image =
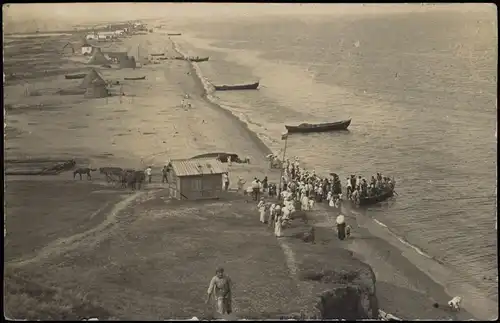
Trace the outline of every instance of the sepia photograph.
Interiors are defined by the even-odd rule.
[[[4,198],[4,318],[11,320],[73,320],[92,321],[147,320],[376,320],[385,321],[432,320],[498,320],[497,169],[497,112],[498,26],[496,5],[484,3],[276,3],[101,2],[3,4]]]

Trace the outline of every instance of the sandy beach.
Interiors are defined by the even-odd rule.
[[[106,278],[110,283],[90,293],[102,307],[114,309],[113,316],[142,319],[159,319],[181,314],[167,309],[183,305],[182,315],[204,315],[197,301],[189,305],[176,303],[174,295],[167,295],[168,287],[164,285],[158,293],[154,282],[148,281],[143,291],[133,291],[131,286],[142,284],[133,272],[152,275],[163,281],[170,278],[159,274],[154,262],[140,255],[150,252],[139,248],[135,250],[133,241],[146,240],[152,245],[157,258],[165,258],[167,245],[184,243],[178,236],[160,238],[170,224],[182,231],[183,220],[161,220],[163,213],[157,209],[166,205],[161,197],[160,169],[168,159],[187,158],[207,152],[232,152],[251,159],[251,164],[233,164],[230,168],[231,190],[240,176],[250,183],[253,178],[268,176],[271,182],[278,182],[279,170],[270,170],[265,156],[272,151],[232,113],[210,102],[204,81],[200,80],[195,63],[177,60],[165,60],[158,64],[148,64],[134,70],[97,68],[105,80],[119,80],[122,85],[113,87],[126,95],[88,100],[78,96],[63,97],[53,94],[53,90],[77,85],[80,80],[68,81],[61,75],[33,78],[27,87],[47,93],[36,97],[23,96],[27,85],[20,83],[7,83],[4,88],[5,104],[12,107],[6,113],[7,126],[11,128],[5,143],[5,158],[47,157],[76,158],[80,165],[144,168],[151,164],[154,171],[154,183],[141,193],[119,192],[107,186],[102,176],[96,174],[89,192],[85,182],[73,183],[72,175],[68,173],[42,179],[21,178],[28,181],[62,183],[73,194],[88,194],[89,198],[99,195],[102,200],[90,210],[79,208],[78,215],[107,213],[116,203],[141,196],[141,202],[128,209],[132,213],[123,216],[112,237],[119,239],[114,241],[107,237],[97,238],[99,248],[112,249],[121,255],[109,261],[100,255],[92,256],[92,235],[84,237],[86,250],[83,257],[76,248],[63,253],[67,267],[60,269],[57,264],[40,261],[48,267],[36,270],[37,259],[26,265],[35,275],[56,283],[59,274],[63,276],[67,285],[82,283],[95,287]],[[387,231],[375,225],[356,210],[345,204],[342,210],[354,228],[354,238],[334,246],[352,251],[355,257],[371,266],[377,278],[376,290],[380,309],[404,319],[438,319],[442,320],[491,319],[495,315],[494,304],[471,304],[466,301],[473,287],[460,285],[442,268],[428,265],[414,249],[401,247]],[[129,50],[140,46],[142,55],[164,52],[166,56],[177,56],[175,37],[169,38],[164,31],[160,30],[144,35],[135,35],[111,46],[105,50]],[[29,245],[7,236],[6,264],[17,262],[70,234],[66,226],[42,237],[32,237]],[[17,201],[28,186],[17,177],[7,178],[7,213],[18,214],[22,205],[36,205],[47,219],[53,209],[44,211],[40,201],[29,200]],[[244,225],[251,229],[238,231],[236,223],[228,224],[227,240],[239,235],[248,234],[247,243],[257,238],[275,246],[269,248],[274,256],[280,248],[271,233],[251,226],[245,217]],[[326,206],[318,205],[311,215],[315,226],[323,230],[319,239],[331,240],[334,235],[332,219],[336,213]],[[22,227],[30,219],[6,217],[8,234],[31,236],[43,226],[43,221],[30,228]],[[105,217],[95,217],[81,225],[76,222],[75,215],[62,219],[68,227],[79,227],[73,235],[106,222]],[[194,285],[211,275],[216,263],[199,263],[207,270],[195,277],[182,277],[181,281]],[[90,268],[78,282],[72,282],[71,270],[74,266],[83,268],[92,261],[103,265],[99,270]],[[456,295],[463,296],[465,310],[455,314],[446,308],[446,302]],[[276,281],[288,281],[288,289],[276,288],[278,297],[289,297],[294,294],[295,283],[285,275]],[[285,256],[271,263],[264,254],[252,261],[260,261],[271,274]],[[257,285],[248,287],[258,290],[258,273],[244,272],[237,274],[240,280],[252,281]],[[246,306],[243,300],[252,292],[236,295],[243,312],[260,309],[257,305]],[[130,283],[124,290],[113,290],[112,280],[119,278]],[[107,272],[107,264],[120,262],[118,278]],[[134,302],[141,299],[137,313],[133,314],[125,309],[127,302]],[[157,211],[144,214],[141,206],[149,200],[159,204],[150,207]],[[225,259],[238,256],[237,250],[220,247]],[[65,68],[69,71],[88,68],[71,61]],[[126,298],[113,302],[108,294],[125,292]],[[236,261],[227,269],[234,273],[245,265]],[[247,209],[257,223],[257,211],[251,202]],[[180,272],[174,262],[156,262],[156,266],[170,266]],[[131,256],[141,258],[141,266],[131,260],[127,269],[127,259]],[[186,257],[201,257],[194,247]],[[147,78],[140,81],[124,81],[129,76]],[[187,96],[191,107],[183,107],[180,102]],[[202,298],[205,290],[203,285],[194,297]],[[86,192],[74,193],[72,185]],[[215,221],[197,218],[194,214],[192,221]],[[200,238],[197,246],[210,243]],[[198,234],[217,235],[199,230]],[[52,275],[45,274],[45,268],[50,268]],[[245,246],[242,239],[235,248]],[[287,272],[284,262],[280,271]],[[107,276],[101,281],[93,277]],[[220,221],[235,221],[221,217]],[[151,231],[152,223],[159,227]],[[441,308],[432,307],[437,301]],[[94,191],[108,191],[102,195]]]

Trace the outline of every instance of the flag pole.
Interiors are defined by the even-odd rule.
[[[282,179],[284,170],[286,151],[287,147],[288,133],[284,133],[282,136],[282,140],[284,137],[285,143],[283,153],[282,163],[280,168],[281,168],[280,174],[279,185],[278,190],[280,196],[282,189],[281,183],[282,185]],[[279,200],[279,195],[278,198]]]

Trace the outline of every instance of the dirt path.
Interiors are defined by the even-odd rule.
[[[132,203],[140,197],[141,197],[148,193],[143,191],[141,192],[136,192],[117,203],[106,216],[104,221],[97,226],[89,230],[72,236],[59,239],[49,244],[39,251],[35,256],[15,261],[9,262],[7,265],[11,267],[20,267],[47,259],[53,256],[59,256],[64,253],[80,248],[89,248],[96,244],[113,229],[115,228],[118,223],[118,215]],[[102,211],[103,207],[95,213]]]

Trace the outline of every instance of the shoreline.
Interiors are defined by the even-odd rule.
[[[420,248],[409,243],[405,238],[400,236],[395,233],[385,224],[373,218],[368,217],[352,210],[342,212],[348,217],[358,219],[362,216],[364,225],[360,228],[364,235],[372,236],[384,242],[380,244],[386,249],[389,249],[389,253],[400,253],[404,260],[409,262],[403,266],[407,268],[410,263],[414,268],[413,272],[418,271],[417,275],[428,279],[427,285],[424,289],[434,291],[426,295],[429,299],[429,306],[433,306],[431,300],[438,299],[438,303],[443,304],[456,295],[454,291],[458,291],[464,300],[463,308],[476,317],[487,320],[492,319],[493,312],[491,306],[495,301],[485,296],[478,286],[471,285],[467,283],[457,284],[457,282],[449,282],[447,274],[453,275],[454,270],[446,267],[446,265],[428,254]],[[256,133],[251,130],[246,123],[220,104],[211,100],[208,87],[205,83],[203,74],[197,67],[197,63],[192,62],[188,62],[192,72],[196,73],[195,79],[197,83],[203,87],[204,91],[203,98],[213,107],[217,108],[236,121],[247,131],[262,152],[272,153],[273,152]],[[478,298],[476,301],[486,298],[488,305],[481,304],[479,307],[471,305],[471,301],[467,298],[471,293],[471,287],[474,295]],[[183,56],[187,56],[175,41],[171,39],[174,49]],[[366,259],[366,255],[362,255],[356,252],[356,257],[360,257],[361,260],[371,265]],[[435,285],[439,286],[440,292]],[[436,262],[434,264],[425,262]],[[192,45],[196,48],[196,43]],[[374,229],[374,225],[379,227]],[[397,239],[397,243],[393,242]],[[352,248],[346,248],[352,250]]]
[[[274,152],[263,141],[258,135],[249,128],[247,123],[246,123],[229,110],[224,108],[219,104],[211,99],[208,87],[203,80],[203,76],[197,65],[198,63],[190,61],[186,61],[189,66],[191,75],[195,81],[203,90],[202,97],[211,107],[223,112],[226,116],[236,122],[241,126],[261,152],[266,155]],[[187,56],[176,42],[169,37],[169,39],[173,46],[173,50],[186,58]]]

